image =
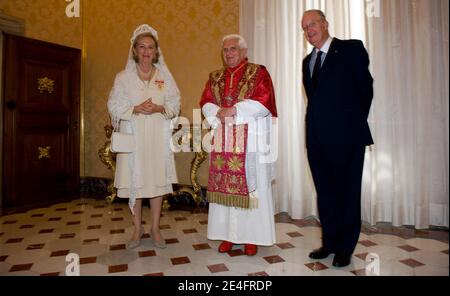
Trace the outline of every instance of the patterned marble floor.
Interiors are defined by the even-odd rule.
[[[377,274],[388,276],[438,275],[449,276],[449,257],[448,232],[442,231],[444,238],[439,240],[400,235],[384,234],[363,231],[350,266],[338,269],[331,266],[333,255],[324,260],[309,260],[308,253],[320,245],[321,230],[315,221],[298,221],[294,223],[276,222],[277,244],[271,247],[260,247],[257,255],[253,257],[244,256],[242,246],[236,246],[234,250],[226,254],[217,253],[219,242],[206,239],[207,214],[184,211],[164,211],[161,220],[161,231],[167,242],[167,248],[162,250],[154,247],[147,235],[138,249],[126,250],[126,243],[131,235],[132,229],[129,211],[126,204],[119,203],[111,205],[102,200],[88,199],[81,199],[70,202],[57,204],[46,208],[36,209],[23,213],[0,217],[0,275],[66,275],[66,269],[70,272],[76,270],[68,268],[72,254],[79,258],[79,267],[80,275],[138,275],[151,275],[178,276],[187,275],[210,276],[245,276],[249,275],[290,276],[356,276]],[[149,209],[145,206],[144,211],[146,233],[149,229]],[[369,264],[369,258],[377,258]]]

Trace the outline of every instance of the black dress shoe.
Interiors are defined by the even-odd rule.
[[[332,265],[336,267],[344,267],[350,265],[351,261],[351,256],[345,255],[336,254],[333,260]]]
[[[326,249],[322,247],[322,248],[317,249],[313,251],[309,254],[309,258],[314,259],[324,259],[328,257],[329,255],[333,253],[333,252]]]

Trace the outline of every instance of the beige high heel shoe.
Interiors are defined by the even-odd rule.
[[[150,234],[150,238],[154,246],[160,249],[165,249],[167,246],[165,240],[166,239],[162,239],[159,241],[153,240],[155,239],[151,236],[151,232]]]
[[[138,240],[132,240],[127,243],[127,249],[132,250],[130,249],[134,249],[140,246],[141,242],[141,239],[144,234],[144,229],[141,229],[140,235]]]
[[[164,239],[160,240],[162,241],[158,241],[152,240],[152,241],[155,247],[162,249],[165,249],[167,247],[166,243]]]

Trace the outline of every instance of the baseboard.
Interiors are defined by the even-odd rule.
[[[108,186],[111,181],[112,183],[112,180],[108,178],[94,177],[81,177],[80,180],[80,194],[91,194],[108,195]]]
[[[201,199],[198,205],[193,196],[186,191],[193,191],[193,187],[191,185],[179,184],[174,184],[173,187],[174,194],[167,197],[167,199],[170,205],[174,205],[181,206],[181,205],[206,207],[207,204],[206,199],[206,188],[202,188],[202,191],[198,194]],[[81,177],[80,180],[80,195],[104,196],[105,198],[110,194],[108,191],[108,186],[113,179],[98,177]],[[187,188],[191,190],[182,190]]]

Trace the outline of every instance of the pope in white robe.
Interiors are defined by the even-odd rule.
[[[210,171],[207,197],[209,202],[208,239],[224,241],[219,245],[219,252],[229,252],[236,243],[245,245],[245,254],[252,256],[257,253],[257,246],[271,246],[276,242],[274,213],[272,195],[272,184],[274,177],[275,148],[271,140],[272,118],[277,116],[273,85],[269,74],[264,66],[249,63],[246,57],[247,47],[244,39],[238,35],[229,35],[223,39],[223,57],[226,67],[211,74],[204,91],[200,104],[204,115],[213,130],[213,145],[210,161]]]

